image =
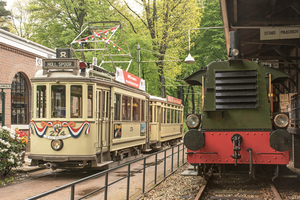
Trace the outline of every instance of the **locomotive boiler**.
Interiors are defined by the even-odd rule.
[[[272,84],[278,81],[282,81],[288,78],[288,74],[264,65],[257,61],[247,61],[243,59],[240,53],[240,45],[238,32],[230,32],[230,44],[229,57],[228,61],[220,61],[212,62],[205,68],[201,69],[184,79],[189,85],[198,85],[202,86],[202,112],[187,114],[186,122],[189,130],[184,137],[184,143],[188,150],[188,163],[198,166],[198,174],[205,174],[210,167],[215,165],[221,175],[225,169],[234,166],[243,166],[249,169],[249,174],[255,177],[255,168],[258,166],[269,166],[275,169],[278,175],[279,165],[285,165],[289,163],[289,150],[291,146],[292,140],[291,134],[286,130],[288,125],[289,119],[288,113],[273,112],[272,105],[273,98],[272,89]]]

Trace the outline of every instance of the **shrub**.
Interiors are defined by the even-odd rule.
[[[5,127],[0,127],[0,172],[2,176],[4,176],[8,174],[11,170],[13,168],[20,166],[22,166],[22,161],[21,163],[22,155],[26,152],[22,150],[25,148],[25,147],[28,141],[26,137],[28,134],[18,130],[19,129],[13,130],[8,128],[4,126]]]

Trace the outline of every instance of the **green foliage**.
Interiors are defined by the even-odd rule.
[[[206,67],[209,63],[218,59],[227,60],[225,38],[224,33],[224,29],[209,29],[207,30],[191,30],[191,55],[195,58],[195,63],[191,64],[184,64],[181,72],[181,76],[178,76],[177,79],[182,79],[188,76],[202,68]],[[204,10],[201,19],[200,27],[210,27],[223,26],[220,8],[219,0],[204,0],[200,3],[202,3]],[[201,103],[201,86],[194,86],[194,103],[192,100],[191,88],[184,87],[184,92],[189,94],[185,94],[186,101],[184,102],[185,108],[185,113],[193,113],[193,102],[194,104],[196,113],[200,113]],[[188,50],[186,52],[183,59],[188,55]]]
[[[22,156],[25,152],[22,150],[26,145],[27,141],[25,141],[23,137],[19,137],[21,136],[15,131],[6,127],[1,127],[0,130],[0,174],[4,176],[8,174],[11,170],[13,168],[20,166],[22,166],[21,160]],[[3,181],[6,183],[8,179]]]
[[[51,48],[67,48],[72,41],[81,31],[81,27],[86,23],[90,21],[99,21],[107,19],[114,16],[110,15],[107,3],[100,3],[103,1],[87,0],[30,0],[28,8],[27,8],[30,13],[31,11],[31,25],[33,28],[33,35],[31,39],[36,42]]]
[[[159,1],[150,0],[142,1],[139,5],[138,11],[131,6],[133,5],[127,5],[121,2],[124,2],[120,0],[110,4],[131,24],[132,31],[136,33],[136,35],[143,35],[144,41],[147,41],[147,49],[158,53],[156,53],[142,52],[142,57],[146,58],[145,55],[155,61],[176,60],[185,50],[188,29],[199,26],[201,12],[199,12],[200,8],[196,2],[187,0],[177,1],[157,0]],[[174,82],[169,80],[175,79],[177,75],[181,73],[181,63],[171,62],[157,62],[151,64],[151,81],[147,80],[151,85],[156,87],[155,91],[159,92],[164,98],[165,94],[164,87],[162,89],[162,84],[169,85],[174,84]],[[167,89],[167,93],[173,93],[175,89]],[[153,76],[159,76],[154,78],[159,82],[153,82]],[[152,69],[156,69],[157,73],[153,73]],[[167,77],[165,83],[163,83],[164,79],[163,77]],[[142,44],[140,47],[146,49]],[[145,66],[145,63],[140,64]]]
[[[199,31],[199,33],[191,39],[195,41],[195,46],[191,49],[191,53],[196,56],[194,56],[196,65],[203,68],[211,62],[217,59],[223,59],[223,60],[227,59],[225,39],[224,32],[224,28],[220,29],[208,29],[207,31],[203,30]],[[223,26],[219,0],[204,0],[204,11],[203,16],[201,20],[201,27],[210,27]],[[199,38],[202,34],[204,35]]]
[[[11,15],[11,12],[5,9],[6,4],[7,5],[6,1],[2,0],[0,0],[0,28],[5,30],[8,31],[9,31],[9,28],[5,26],[5,25],[7,21],[7,17]]]

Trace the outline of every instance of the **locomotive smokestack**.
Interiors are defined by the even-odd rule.
[[[243,58],[241,56],[240,50],[241,48],[240,39],[240,35],[238,31],[230,31],[229,34],[230,49],[229,50],[229,60],[235,59],[239,59]]]

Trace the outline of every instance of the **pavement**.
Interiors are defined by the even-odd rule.
[[[28,158],[28,156],[30,153],[31,152],[27,152],[25,153],[25,157],[24,161],[26,162],[24,162],[22,167],[17,167],[18,172],[19,171],[28,172],[39,170],[44,168],[42,168],[37,166],[30,166],[31,162],[31,159]]]

